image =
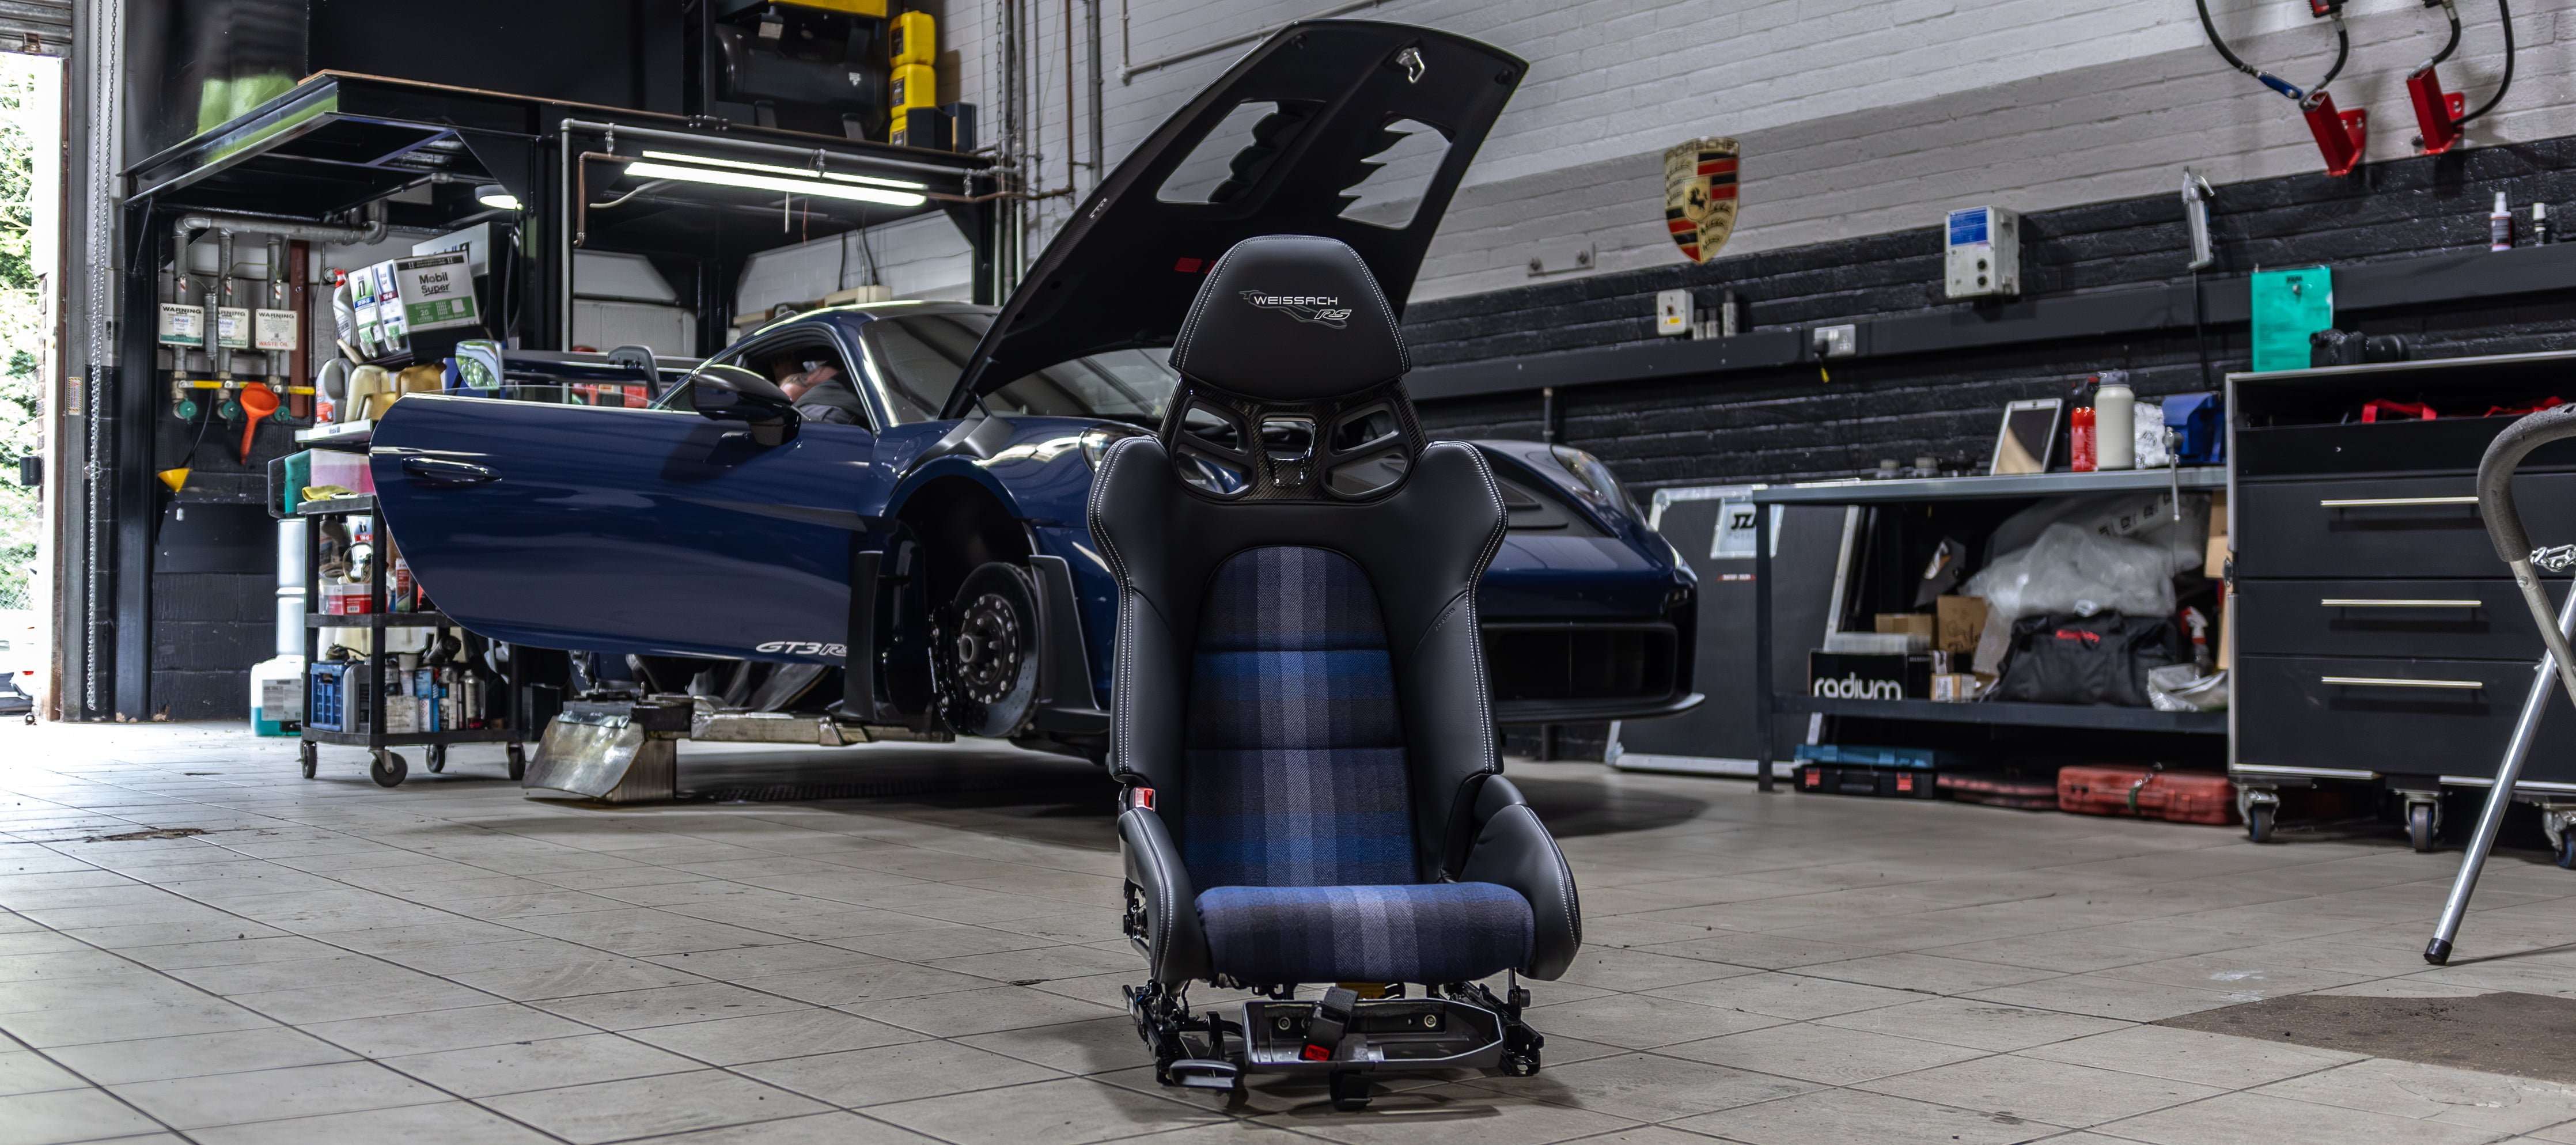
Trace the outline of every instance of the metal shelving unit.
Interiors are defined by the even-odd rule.
[[[500,710],[496,727],[434,731],[386,732],[384,685],[392,659],[381,636],[388,629],[442,629],[459,627],[442,612],[389,612],[387,596],[387,560],[381,556],[370,564],[368,594],[372,611],[360,614],[305,614],[307,718],[298,747],[302,774],[309,779],[318,774],[318,745],[364,747],[371,752],[370,776],[382,787],[398,786],[408,774],[408,762],[395,748],[424,747],[424,762],[431,772],[444,771],[447,747],[454,744],[501,743],[508,745],[508,774],[513,781],[524,777],[526,732],[519,688],[507,677],[499,682]],[[341,702],[345,727],[352,709],[363,708],[364,730],[335,730],[311,726],[313,669],[322,663],[322,629],[368,629],[379,638],[370,639],[363,680],[353,686],[344,681]],[[375,497],[359,496],[299,505],[294,515],[305,518],[365,516],[380,554],[386,551],[388,535]],[[319,524],[307,528],[305,544],[305,583],[318,595],[321,582]]]
[[[1921,699],[1881,700],[1824,698],[1777,691],[1772,660],[1773,619],[1770,512],[1756,511],[1754,518],[1755,646],[1759,757],[1755,774],[1763,791],[1773,784],[1773,720],[1781,714],[1818,714],[1875,719],[2226,735],[2229,729],[2227,713],[2172,713],[2136,708],[1995,702],[1944,703]],[[1749,498],[1754,505],[1885,505],[1983,499],[2032,498],[2143,490],[2208,491],[2226,488],[2227,468],[2220,466],[2101,472],[1901,479],[1858,479],[1756,487]]]

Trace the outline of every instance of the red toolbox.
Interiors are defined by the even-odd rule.
[[[2171,771],[2131,765],[2082,765],[2064,767],[2059,772],[2057,793],[2060,809],[2076,813],[2154,817],[2176,822],[2218,825],[2238,823],[2234,784],[2222,773]]]
[[[1956,801],[2018,809],[2055,810],[2060,806],[2057,784],[2053,779],[2018,776],[1944,773],[1938,777],[1939,792]]]
[[[1804,763],[1798,769],[1798,790],[1804,792],[1928,799],[1937,797],[1936,774],[1928,769],[1901,767],[1894,768],[1816,763]]]

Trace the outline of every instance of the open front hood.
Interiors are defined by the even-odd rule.
[[[1083,203],[1015,290],[971,357],[943,415],[963,416],[976,397],[1038,369],[1104,350],[1171,345],[1208,267],[1240,239],[1272,233],[1335,237],[1359,252],[1399,313],[1456,186],[1526,69],[1522,60],[1482,43],[1438,31],[1389,23],[1325,20],[1293,23],[1258,47],[1162,125]],[[1426,180],[1405,184],[1420,191],[1409,221],[1393,227],[1343,214],[1360,198],[1350,192],[1375,174],[1405,138],[1386,129],[1406,119],[1432,128],[1448,142]],[[1228,116],[1245,104],[1276,105],[1278,112],[1244,135],[1230,162],[1192,154],[1223,125],[1228,146],[1250,116]],[[1400,217],[1402,204],[1370,205],[1357,213],[1386,222]],[[1416,141],[1414,163],[1431,165],[1429,150]]]

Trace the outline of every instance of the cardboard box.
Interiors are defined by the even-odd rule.
[[[1900,634],[1919,635],[1929,644],[1935,637],[1935,616],[1931,614],[1915,613],[1899,614],[1876,614],[1874,618],[1875,632],[1883,634]]]
[[[1988,607],[1984,599],[1970,596],[1943,595],[1936,600],[1934,647],[1942,651],[1953,653],[1974,653],[1987,620]]]
[[[1849,653],[1810,652],[1810,696],[1822,698],[1851,699],[1927,699],[1930,695],[1931,662],[1929,656]]]

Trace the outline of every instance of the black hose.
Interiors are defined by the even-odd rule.
[[[2462,37],[2462,28],[2456,9],[2451,3],[2444,4],[2450,27],[2448,40],[2443,48],[2418,69],[2418,73],[2447,60],[2455,51]]]
[[[2516,51],[2508,0],[2497,0],[2505,50],[2504,67],[2498,88],[2492,97],[2478,108],[2457,120],[2455,125],[2463,125],[2486,114],[2500,103],[2509,88],[2513,74]],[[2456,22],[2454,28],[2454,42],[2458,35]]]
[[[2338,53],[2324,80],[2309,92],[2304,92],[2288,82],[2252,66],[2236,55],[2224,42],[2216,28],[2205,0],[2195,0],[2196,9],[2208,40],[2228,64],[2282,95],[2303,103],[2315,93],[2319,92],[2339,74],[2348,58],[2349,43],[2339,11],[2334,17],[2338,43]]]
[[[2250,76],[2260,77],[2262,73],[2247,64],[2226,46],[2215,27],[2205,0],[2195,0],[2199,17],[2209,40],[2225,61],[2238,70]]]
[[[2349,55],[2349,37],[2340,14],[2335,17],[2335,28],[2338,45],[2337,54],[2335,60],[2324,77],[2310,89],[2311,93],[2323,91],[2339,74],[2344,67]]]

